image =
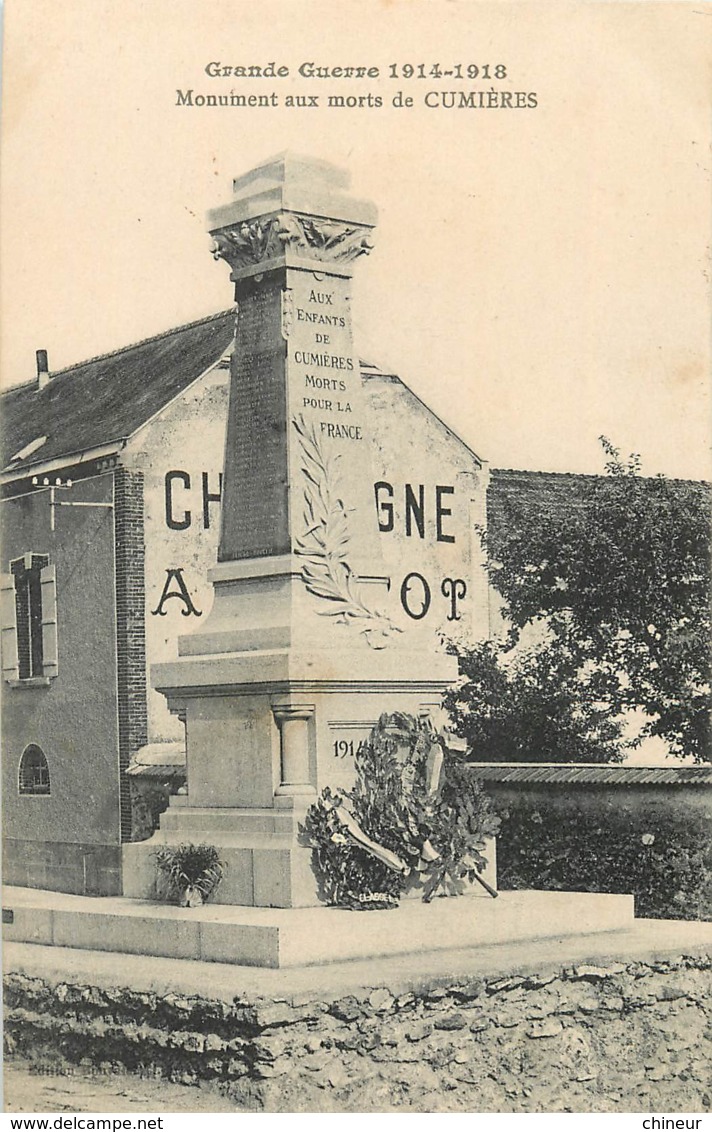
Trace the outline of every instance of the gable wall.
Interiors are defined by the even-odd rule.
[[[393,530],[380,533],[386,568],[392,578],[391,613],[404,628],[414,624],[401,599],[401,588],[411,575],[404,601],[414,614],[420,613],[429,594],[429,611],[417,622],[434,637],[483,637],[488,631],[487,586],[475,524],[484,522],[486,474],[471,453],[397,380],[371,375],[364,380],[376,443],[372,454],[374,481],[389,484],[378,493],[382,502],[393,503]],[[168,713],[163,697],[150,688],[150,665],[177,657],[177,637],[201,627],[212,603],[212,588],[206,576],[216,561],[219,532],[220,502],[207,497],[218,494],[223,460],[229,372],[215,367],[137,434],[127,448],[123,462],[143,473],[145,498],[146,581],[146,653],[148,670],[148,741],[184,738],[182,724]],[[424,537],[411,520],[411,534],[405,534],[405,486],[408,482],[419,501],[421,485],[425,502]],[[466,594],[455,603],[456,620],[448,620],[453,611],[452,598],[442,593],[444,579],[465,582]],[[441,516],[441,534],[455,542],[438,540],[435,487],[445,488],[440,504],[453,513]],[[386,511],[381,511],[381,521],[387,525]]]

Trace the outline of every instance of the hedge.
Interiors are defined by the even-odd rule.
[[[533,888],[634,894],[636,916],[651,918],[699,920],[712,918],[712,833],[709,815],[695,809],[674,809],[656,802],[612,805],[607,801],[588,798],[585,804],[531,795],[509,803],[495,803],[503,821],[498,838],[498,884],[501,889]]]

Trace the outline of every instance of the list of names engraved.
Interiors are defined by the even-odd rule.
[[[284,373],[284,341],[281,334],[280,300],[281,288],[276,282],[255,285],[240,300],[226,458],[232,473],[226,484],[225,512],[220,551],[221,560],[263,556],[285,552],[289,547],[287,491],[286,395]]]

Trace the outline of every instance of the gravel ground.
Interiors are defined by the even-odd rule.
[[[240,1107],[205,1083],[198,1086],[175,1084],[155,1078],[124,1073],[104,1074],[88,1067],[73,1067],[59,1074],[25,1060],[13,1060],[4,1065],[4,1111],[12,1113],[39,1112],[104,1113],[125,1113],[228,1112],[241,1111]]]

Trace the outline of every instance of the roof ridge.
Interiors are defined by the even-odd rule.
[[[57,370],[51,371],[52,380],[84,366],[121,355],[130,351],[168,337],[172,335],[222,318],[235,311],[233,307],[177,326],[172,327],[127,345],[86,358]],[[0,395],[4,396],[9,393],[16,392],[30,386],[36,385],[37,379],[33,378],[27,381],[21,382],[0,390]]]
[[[598,480],[602,479],[613,480],[620,477],[609,476],[605,471],[599,473],[566,471],[549,471],[537,469],[490,468],[491,475],[522,475],[532,477],[553,477],[575,479],[581,480],[585,478]],[[636,479],[640,481],[648,481],[661,479],[668,483],[693,484],[707,486],[711,486],[710,481],[703,479],[696,479],[688,477],[678,477],[668,476],[663,473],[648,474],[642,473],[636,476],[627,478]]]
[[[497,467],[491,469],[491,473],[520,474],[543,476],[589,476],[593,478],[597,478],[605,473],[578,473],[570,471],[553,471],[538,469]]]
[[[60,370],[52,371],[52,378],[65,374],[83,366],[128,352],[137,348],[160,340],[175,334],[222,318],[229,314],[234,312],[235,307],[231,307],[221,311],[181,325],[172,327],[158,333],[116,349],[99,354],[82,360]]]
[[[10,394],[19,392],[31,386],[37,386],[37,378],[33,378],[20,382],[18,382],[5,388],[0,388],[0,396],[4,397]]]
[[[683,786],[712,785],[712,766],[702,764],[673,766],[669,764],[598,764],[480,763],[468,760],[468,768],[475,776],[491,782],[569,785],[616,785],[616,780],[647,786],[676,783]]]
[[[581,768],[586,769],[644,770],[655,769],[693,771],[712,771],[712,765],[704,763],[687,764],[681,763],[636,763],[614,762],[551,762],[527,760],[517,761],[511,760],[473,760],[467,764],[474,767],[497,768],[512,768],[577,769]]]

